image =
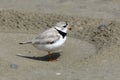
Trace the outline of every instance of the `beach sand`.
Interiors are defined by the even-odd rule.
[[[1,7],[0,14],[0,80],[119,80],[120,70],[120,34],[119,11],[119,1],[115,0],[84,0],[86,1],[78,0],[55,0],[54,2],[51,0],[25,0],[27,1],[21,0],[18,1],[14,0],[0,0],[0,9]],[[68,21],[73,30],[68,31],[68,37],[66,42],[62,48],[60,53],[55,51],[52,56],[58,59],[56,60],[58,61],[50,62],[48,60],[47,52],[41,51],[35,48],[31,45],[19,45],[19,43],[27,40],[31,39],[38,34],[51,27],[58,21]]]

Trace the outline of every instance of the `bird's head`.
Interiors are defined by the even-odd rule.
[[[57,23],[56,22],[55,28],[63,32],[67,32],[68,29],[71,30],[71,27],[69,27],[68,23],[64,21],[62,21]]]

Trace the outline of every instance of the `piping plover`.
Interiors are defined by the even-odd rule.
[[[36,36],[36,37],[29,41],[23,42],[18,44],[31,44],[35,47],[41,50],[47,51],[48,52],[49,60],[50,61],[54,60],[51,58],[51,52],[58,48],[62,46],[66,40],[67,36],[67,31],[68,29],[71,30],[71,27],[69,27],[68,23],[63,21],[56,23],[53,27]]]

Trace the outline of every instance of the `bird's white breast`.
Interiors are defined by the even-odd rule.
[[[53,50],[62,46],[66,40],[66,37],[62,38],[62,35],[59,40],[52,44],[45,45],[47,46],[45,47],[52,51]]]
[[[60,36],[59,41],[58,39],[55,43],[51,44],[42,45],[40,44],[34,45],[35,47],[41,50],[48,51],[53,51],[58,48],[62,46],[66,40],[66,37],[62,38],[64,37]]]

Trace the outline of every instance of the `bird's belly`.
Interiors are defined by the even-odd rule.
[[[52,44],[46,45],[46,47],[51,48],[49,49],[53,50],[62,46],[64,43],[66,39],[66,36],[63,40],[62,38],[57,41],[56,42]]]
[[[64,39],[60,38],[59,40],[52,44],[40,45],[41,44],[34,45],[35,47],[41,50],[48,51],[53,51],[58,48],[62,46],[64,43],[66,39],[66,36]]]

